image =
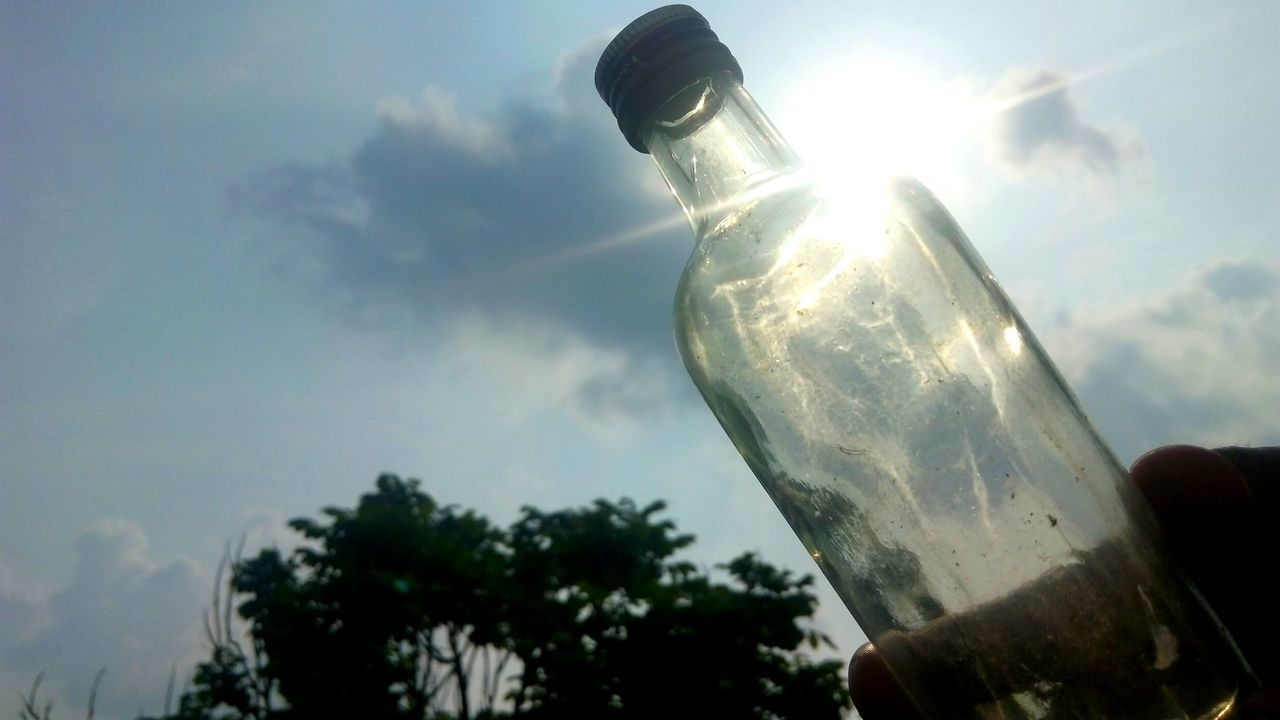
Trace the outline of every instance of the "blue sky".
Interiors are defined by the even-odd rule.
[[[248,530],[253,543],[284,541],[283,519],[354,500],[382,470],[422,477],[434,495],[508,521],[524,503],[553,509],[603,497],[665,498],[681,527],[700,536],[694,558],[709,564],[753,548],[770,560],[810,572],[811,563],[685,380],[668,335],[671,295],[692,241],[647,158],[628,149],[590,83],[590,70],[609,34],[651,6],[637,3],[282,4],[9,4],[0,10],[0,678],[0,696],[11,698],[43,668],[63,710],[78,707],[98,666],[108,666],[101,717],[158,709],[170,666],[200,655],[199,617],[223,543]],[[921,176],[952,209],[1125,462],[1158,443],[1280,443],[1280,382],[1271,371],[1280,348],[1280,142],[1280,12],[1271,3],[896,3],[705,3],[699,6],[745,67],[747,86],[803,154],[846,161],[875,156]],[[862,637],[829,592],[819,620],[849,654]],[[968,112],[1014,98],[1001,113]]]

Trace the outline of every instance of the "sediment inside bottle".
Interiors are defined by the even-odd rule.
[[[901,669],[924,700],[934,705],[944,701],[951,710],[968,706],[977,717],[1008,718],[1216,718],[1233,703],[1237,689],[1221,678],[1219,671],[1237,661],[1220,646],[1205,646],[1197,638],[1217,638],[1218,629],[1206,614],[1186,612],[1194,601],[1180,583],[1161,582],[1161,573],[1148,573],[1146,548],[1134,537],[1111,541],[1081,557],[1080,562],[1061,567],[1002,597],[958,614],[944,616],[912,630],[884,632],[875,642],[891,665]],[[1162,621],[1173,616],[1187,624],[1171,628]],[[1168,607],[1169,598],[1181,600],[1180,607]]]

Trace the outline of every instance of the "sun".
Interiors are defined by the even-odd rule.
[[[985,109],[976,94],[962,81],[943,82],[918,69],[888,61],[861,61],[840,63],[802,84],[788,100],[779,119],[780,128],[826,190],[848,196],[880,191],[889,177],[909,175],[936,189],[957,187],[963,151],[973,146]]]

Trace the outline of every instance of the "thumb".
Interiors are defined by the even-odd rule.
[[[1132,468],[1132,477],[1153,508],[1176,560],[1227,628],[1265,687],[1280,687],[1280,621],[1269,586],[1280,549],[1277,519],[1280,514],[1280,448],[1224,448],[1214,451],[1188,446],[1173,446],[1157,449],[1139,459]]]

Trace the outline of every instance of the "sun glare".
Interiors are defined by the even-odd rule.
[[[976,94],[959,82],[945,83],[917,70],[888,62],[863,62],[846,63],[816,76],[792,97],[780,119],[780,129],[796,148],[814,174],[829,191],[849,197],[876,191],[890,177],[907,174],[935,187],[955,185],[961,153],[972,138],[983,114]]]

